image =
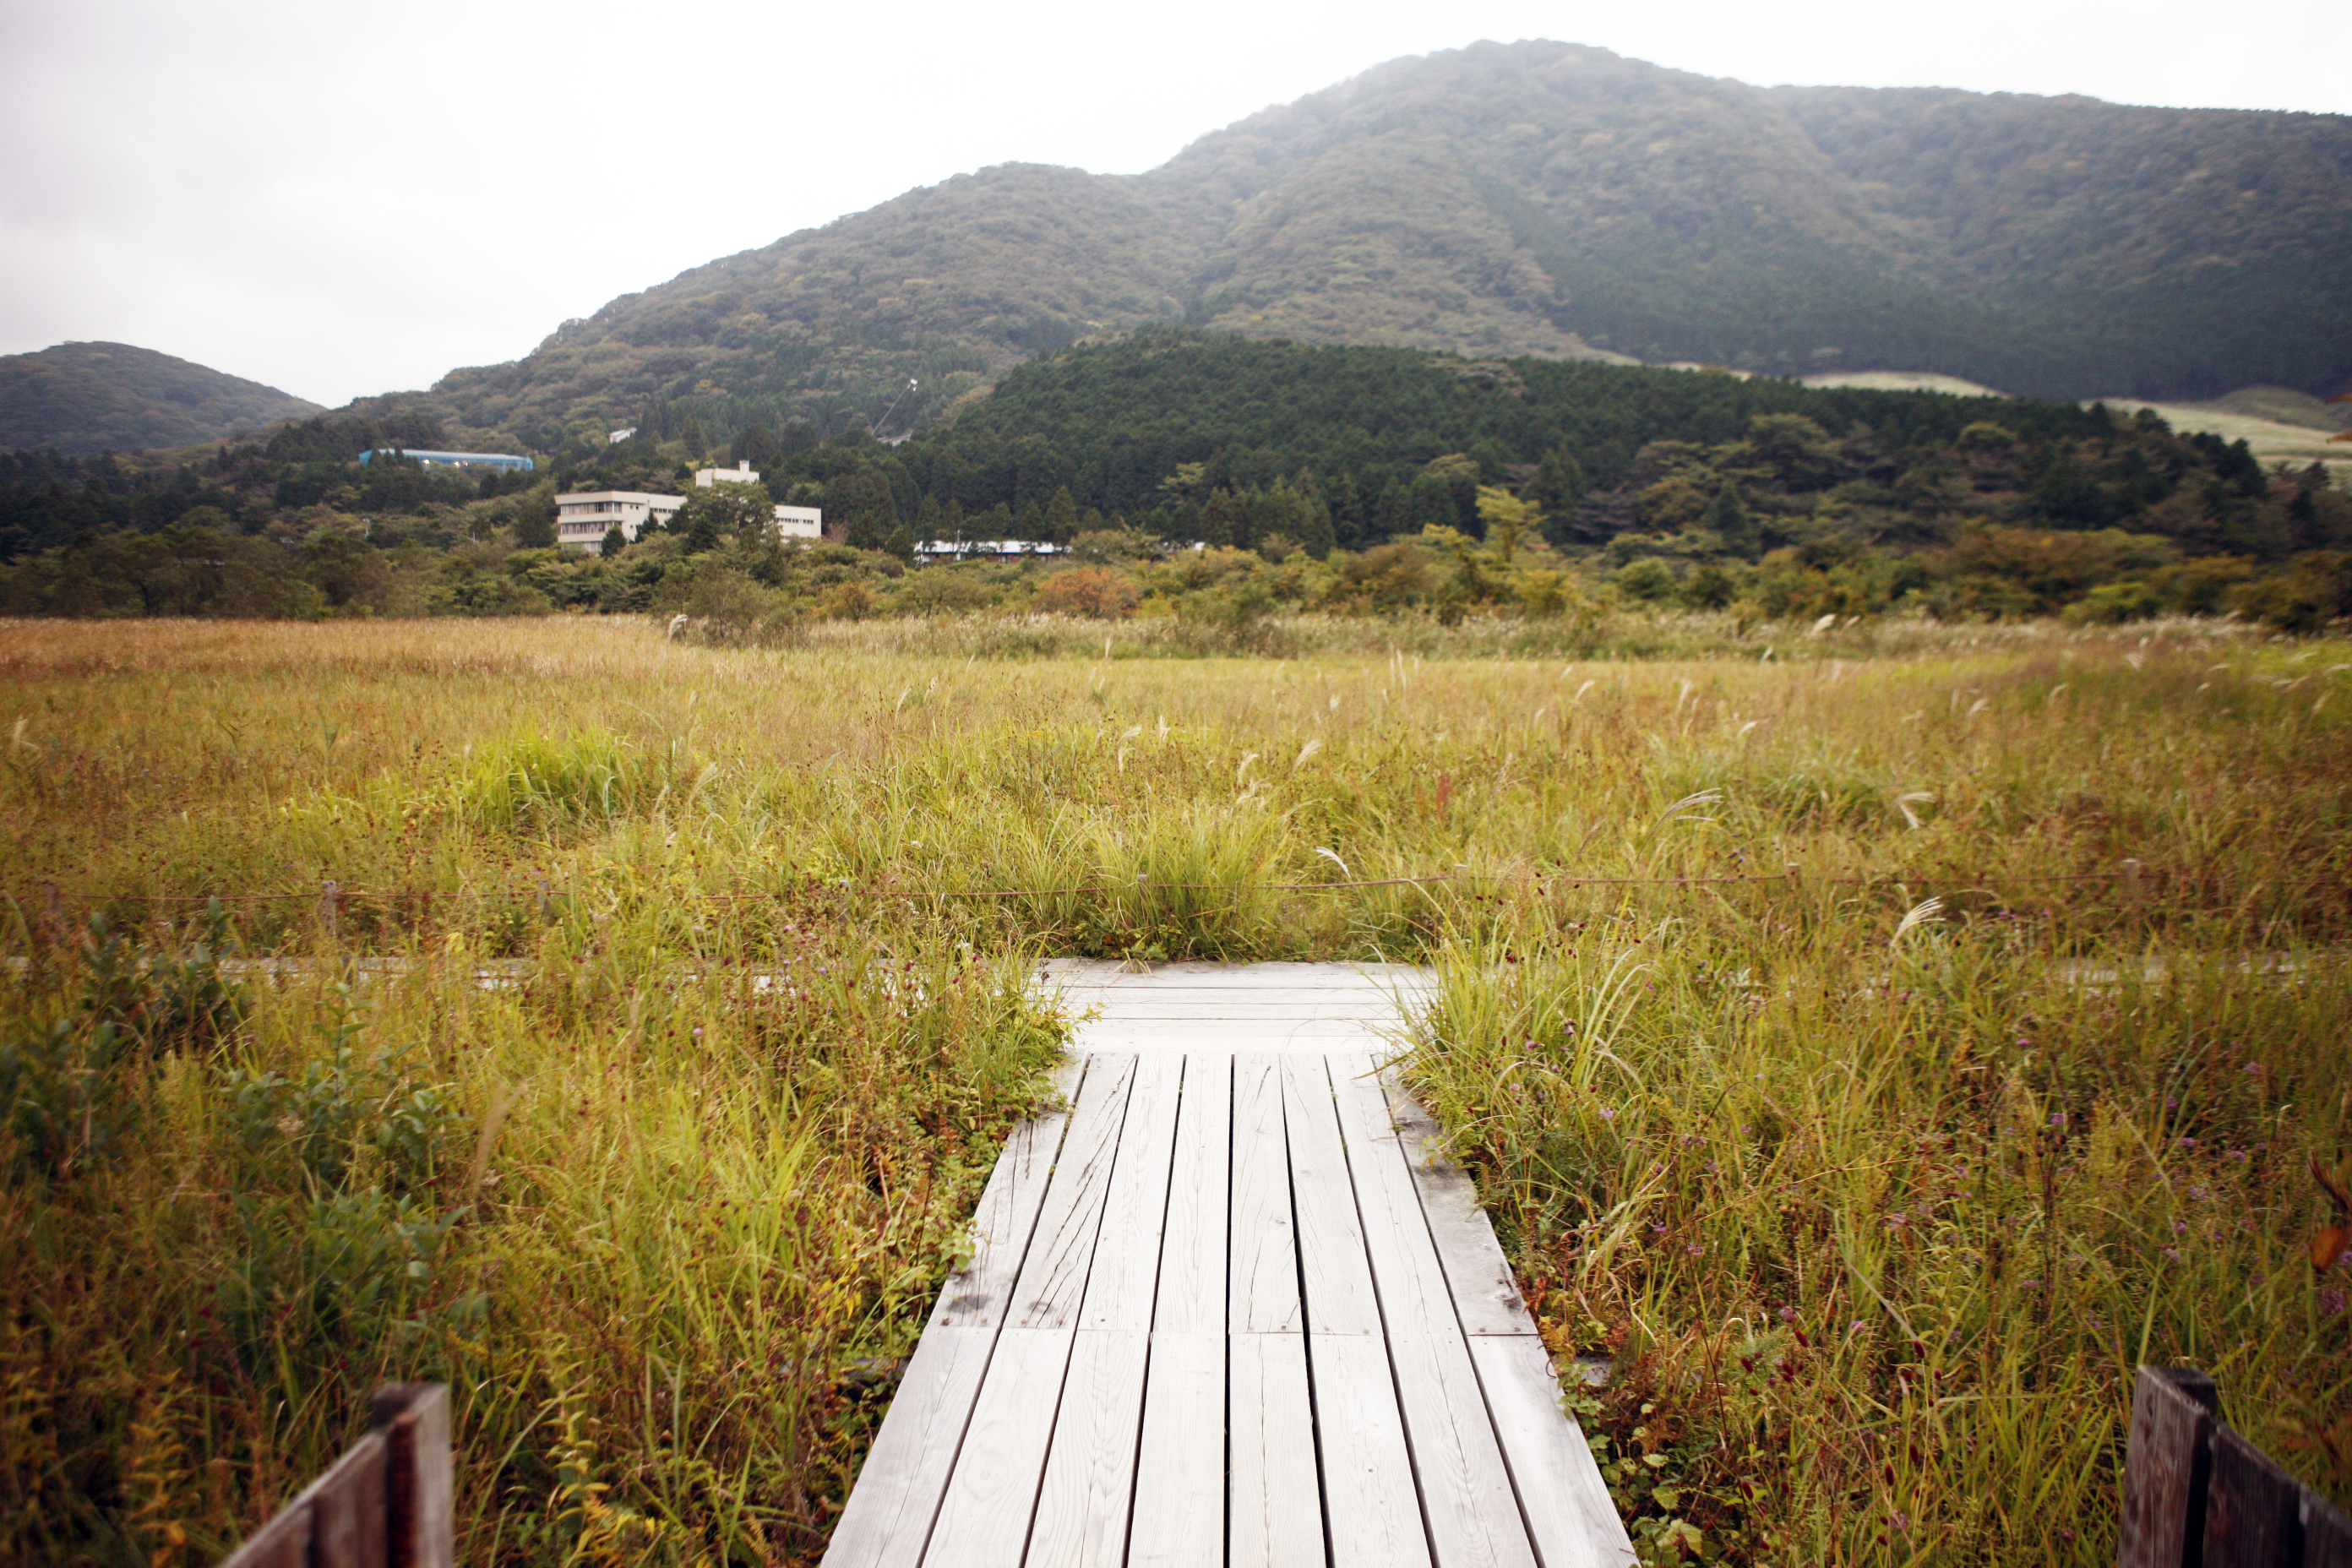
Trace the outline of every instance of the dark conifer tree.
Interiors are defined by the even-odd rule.
[[[1292,487],[1299,500],[1297,538],[1307,553],[1318,560],[1326,558],[1336,545],[1337,540],[1331,509],[1318,481],[1310,468],[1301,468]]]
[[[1057,544],[1067,544],[1077,530],[1079,514],[1076,500],[1068,486],[1065,485],[1056,489],[1045,508],[1043,527],[1045,540]]]
[[[1530,492],[1541,513],[1541,529],[1546,538],[1556,546],[1569,542],[1573,517],[1586,488],[1582,469],[1573,453],[1563,446],[1545,453]]]
[[[1219,489],[1211,493],[1202,510],[1200,527],[1202,542],[1213,548],[1235,546],[1240,542],[1237,535],[1245,531],[1245,510],[1239,497],[1230,490]]]
[[[1741,500],[1734,484],[1727,482],[1719,490],[1705,516],[1704,526],[1719,537],[1725,552],[1748,560],[1755,560],[1760,552],[1760,541],[1753,520]]]

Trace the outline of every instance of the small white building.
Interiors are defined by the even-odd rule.
[[[634,542],[647,525],[666,526],[685,503],[684,497],[637,492],[600,491],[566,493],[556,496],[558,541],[561,545],[600,552],[606,529],[617,523],[625,540]],[[777,537],[815,539],[823,535],[823,509],[775,504],[772,533]],[[744,461],[732,469],[712,468],[696,471],[697,487],[707,489],[719,482],[757,483],[761,476]]]
[[[762,478],[759,470],[751,469],[748,459],[740,460],[734,468],[707,468],[694,471],[694,479],[698,488],[708,489],[719,482],[757,483]]]

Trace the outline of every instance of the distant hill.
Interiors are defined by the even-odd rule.
[[[214,440],[272,423],[316,415],[321,406],[268,386],[147,349],[118,342],[68,342],[34,353],[0,356],[0,448],[57,449],[68,456],[138,451]]]
[[[2352,120],[2343,116],[2132,108],[2090,100],[1924,89],[1757,89],[1556,42],[1518,42],[1406,58],[1203,137],[1156,171],[1122,178],[1020,164],[982,170],[694,270],[564,325],[522,362],[455,372],[431,392],[360,405],[360,413],[423,412],[477,439],[514,439],[541,449],[648,420],[673,436],[689,413],[708,435],[801,416],[835,428],[876,419],[911,377],[923,384],[896,417],[920,426],[1011,365],[1087,337],[1171,321],[1295,341],[1706,363],[1780,376],[1892,369],[1963,378],[2027,396],[2203,399],[2256,382],[2320,395],[2352,385]]]

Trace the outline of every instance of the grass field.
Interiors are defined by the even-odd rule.
[[[1471,1165],[1555,1351],[1612,1356],[1616,1377],[1581,1413],[1647,1552],[1758,1563],[2110,1563],[2129,1367],[2184,1357],[2215,1373],[2231,1418],[2314,1481],[2352,1494],[2352,1270],[2315,1275],[2306,1245],[2328,1215],[2306,1164],[2345,1142],[2352,986],[2352,647],[2185,622],[2102,631],[1867,623],[1733,656],[1672,657],[1724,638],[1668,621],[1599,646],[1653,658],[1526,658],[1476,624],[1391,635],[1275,623],[1276,658],[1184,659],[1123,630],[1048,621],[840,625],[779,651],[686,647],[639,623],[0,626],[0,805],[10,951],[30,957],[0,1006],[0,1557],[19,1562],[205,1563],[275,1509],[353,1436],[382,1378],[447,1378],[457,1395],[467,1562],[811,1562],[1005,1129],[1045,1100],[1061,1031],[1020,986],[1037,954],[1424,960],[1444,983],[1408,1068]],[[311,958],[270,983],[218,957]]]

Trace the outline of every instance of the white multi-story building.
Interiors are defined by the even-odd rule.
[[[774,507],[775,521],[774,531],[781,537],[817,538],[822,536],[822,509],[787,506],[777,502]],[[706,489],[721,482],[757,483],[761,479],[760,471],[750,468],[748,459],[743,459],[732,469],[711,468],[697,470],[694,477],[697,487]]]
[[[634,542],[648,522],[666,526],[670,517],[685,503],[682,497],[636,492],[598,491],[564,493],[556,496],[558,541],[561,545],[600,552],[607,529],[618,524],[625,540]]]
[[[557,496],[559,544],[600,552],[606,530],[617,523],[625,540],[634,542],[647,525],[667,526],[671,517],[685,505],[685,497],[635,492],[599,491],[562,493]],[[823,509],[775,505],[772,531],[779,537],[815,539],[823,535]],[[706,489],[721,482],[756,483],[761,476],[745,461],[731,469],[712,468],[696,471],[696,486]]]

